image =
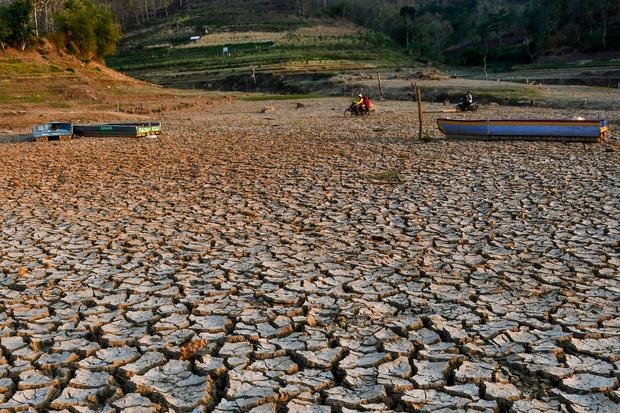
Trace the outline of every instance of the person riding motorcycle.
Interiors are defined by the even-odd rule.
[[[359,94],[356,99],[353,103],[353,108],[354,112],[358,114],[364,112],[364,102],[363,95],[361,94]]]
[[[463,101],[463,109],[466,110],[473,104],[473,96],[470,91],[468,91],[463,98],[462,103]]]
[[[364,114],[369,112],[370,110],[371,104],[369,99],[366,95],[360,94],[359,94],[356,99],[352,104],[351,107],[351,111],[356,114]]]

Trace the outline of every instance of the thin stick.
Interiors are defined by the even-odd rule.
[[[423,128],[423,111],[422,100],[420,90],[420,88],[416,88],[417,98],[418,107],[419,121],[419,140],[422,140]]]
[[[254,66],[252,65],[250,66],[251,72],[251,76],[250,76],[253,81],[253,82],[255,86],[257,82],[256,77],[256,71]]]
[[[381,100],[384,100],[384,96],[382,83],[381,76],[379,72],[377,72],[378,85],[379,89],[380,97]]]

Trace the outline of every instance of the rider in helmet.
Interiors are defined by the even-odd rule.
[[[463,106],[464,110],[467,110],[473,103],[473,96],[470,91],[469,92],[468,90],[463,99]]]
[[[356,113],[362,113],[364,110],[364,102],[363,95],[360,93],[354,102],[354,109]]]

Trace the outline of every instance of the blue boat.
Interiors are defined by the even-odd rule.
[[[73,135],[73,124],[65,122],[50,122],[50,123],[39,125],[33,127],[33,138],[37,141],[59,140],[63,140],[63,141],[72,139]]]
[[[536,140],[547,141],[552,140],[574,142],[602,142],[606,139],[608,132],[607,120],[480,120],[438,119],[438,126],[442,133],[451,138],[465,138],[487,140]]]

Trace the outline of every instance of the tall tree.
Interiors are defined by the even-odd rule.
[[[68,0],[63,10],[56,15],[58,26],[58,36],[62,45],[72,52],[84,57],[94,57],[101,58],[115,50],[116,43],[120,37],[121,33],[119,25],[115,21],[114,16],[107,6],[93,4],[92,0]]]
[[[15,0],[4,9],[4,19],[11,32],[8,39],[10,44],[22,50],[25,50],[29,43],[33,41],[35,37],[35,31],[32,25],[33,4],[30,0]]]

